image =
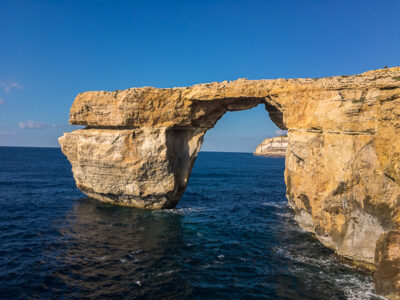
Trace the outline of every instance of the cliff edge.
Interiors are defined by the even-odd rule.
[[[286,155],[286,150],[288,146],[288,137],[286,136],[277,136],[279,137],[268,138],[263,140],[263,142],[258,145],[255,150],[253,154],[259,156],[285,157]]]

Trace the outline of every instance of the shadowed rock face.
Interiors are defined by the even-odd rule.
[[[88,127],[66,134],[59,139],[63,152],[69,159],[78,188],[92,198],[119,204],[151,209],[175,207],[187,185],[189,176],[206,131],[214,126],[225,112],[249,109],[263,102],[272,120],[279,128],[288,130],[288,147],[286,161],[285,179],[287,187],[287,197],[296,214],[296,220],[302,228],[314,232],[320,241],[340,254],[349,258],[374,264],[376,243],[382,233],[400,228],[400,67],[364,72],[358,75],[313,79],[239,80],[231,82],[203,84],[183,88],[161,89],[148,87],[109,92],[85,92],[77,96],[70,111],[70,123]]]
[[[377,268],[374,276],[375,288],[378,293],[390,299],[400,299],[400,250],[400,231],[396,230],[392,230],[382,235],[377,242],[375,261]]]

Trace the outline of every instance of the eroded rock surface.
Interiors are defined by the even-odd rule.
[[[259,144],[256,148],[254,152],[254,155],[262,156],[283,157],[286,155],[286,151],[288,144],[288,137],[286,136],[277,136],[279,137],[268,138],[263,140],[263,142]]]
[[[183,88],[161,89],[148,87],[109,92],[85,92],[77,96],[70,111],[70,124],[87,125],[85,129],[67,133],[59,139],[63,152],[69,159],[77,186],[89,196],[103,201],[149,209],[174,207],[187,186],[189,176],[206,131],[211,128],[226,111],[245,110],[263,103],[271,118],[279,128],[288,130],[288,147],[286,161],[285,179],[287,187],[287,197],[296,214],[296,219],[301,227],[314,233],[324,245],[349,258],[373,264],[375,259],[376,242],[383,233],[400,228],[400,67],[365,72],[358,75],[312,79],[240,80],[229,82],[202,84]]]
[[[187,183],[193,163],[202,142],[204,131],[197,129],[176,129],[143,127],[132,129],[99,129],[95,128],[78,130],[70,133],[65,133],[60,142],[63,151],[67,156],[73,167],[74,178],[79,189],[90,197],[103,201],[123,205],[154,209],[161,208],[171,208],[175,206],[183,193]]]

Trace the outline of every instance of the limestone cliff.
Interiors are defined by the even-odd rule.
[[[279,136],[277,137],[264,139],[262,143],[259,144],[256,148],[254,152],[254,155],[263,156],[270,156],[275,157],[284,156],[286,155],[286,151],[288,144],[288,140],[287,136]]]
[[[345,257],[373,264],[375,260],[376,243],[383,234],[400,228],[400,66],[355,75],[313,79],[240,80],[229,82],[203,84],[182,88],[160,89],[148,87],[109,92],[86,92],[78,95],[73,103],[70,114],[70,123],[88,127],[66,134],[59,139],[63,152],[69,159],[77,186],[90,197],[114,203],[152,209],[175,207],[187,185],[189,176],[206,131],[214,126],[225,112],[249,109],[263,102],[272,120],[279,128],[288,130],[288,148],[286,158],[285,179],[287,187],[287,197],[296,214],[296,219],[301,227],[314,233],[321,242]],[[392,239],[390,243],[381,243],[382,247],[388,247],[398,240]],[[377,260],[378,271],[381,260]]]

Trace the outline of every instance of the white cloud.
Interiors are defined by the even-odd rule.
[[[274,132],[276,136],[287,135],[287,130],[283,130],[279,129]]]
[[[19,127],[23,129],[44,129],[48,127],[46,123],[33,121],[34,120],[30,120],[25,123],[26,122],[19,122]]]
[[[10,82],[0,81],[0,87],[7,93],[11,92],[12,89],[21,89],[22,87],[16,82]]]
[[[12,132],[0,131],[0,135],[15,135],[16,133],[17,132]]]

